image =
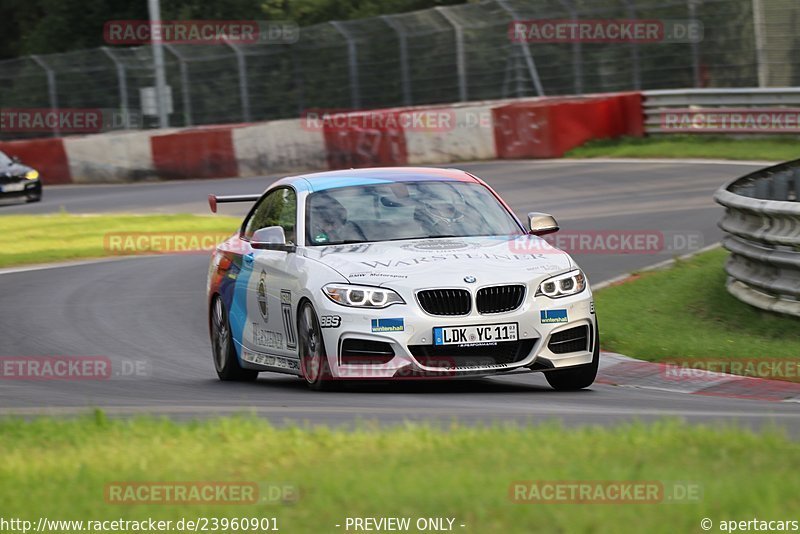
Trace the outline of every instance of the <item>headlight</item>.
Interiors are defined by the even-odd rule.
[[[329,299],[338,304],[351,307],[374,308],[384,308],[394,304],[404,304],[404,301],[397,293],[390,289],[367,286],[363,286],[344,284],[329,284],[324,287],[323,290]]]
[[[552,298],[558,298],[573,295],[582,292],[586,287],[586,279],[584,274],[579,270],[575,270],[567,273],[549,278],[543,281],[538,288],[536,295],[543,295]]]
[[[34,170],[30,170],[25,174],[25,178],[30,180],[34,180],[39,178],[39,174],[38,171]]]

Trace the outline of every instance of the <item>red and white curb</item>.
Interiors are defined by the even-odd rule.
[[[702,395],[779,402],[800,402],[800,383],[785,381],[734,375],[697,369],[684,372],[682,368],[669,364],[649,362],[635,359],[617,353],[601,351],[600,366],[596,382],[603,384]]]

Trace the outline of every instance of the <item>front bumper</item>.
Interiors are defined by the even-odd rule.
[[[455,317],[427,315],[416,304],[394,305],[382,310],[360,310],[339,305],[322,298],[316,306],[322,329],[330,369],[334,378],[345,379],[429,378],[479,377],[519,371],[546,371],[592,363],[596,325],[591,290],[587,289],[578,295],[557,299],[545,297],[527,297],[521,307],[511,312],[481,315],[474,310],[468,315]],[[518,341],[484,345],[477,344],[438,346],[433,345],[433,331],[435,327],[491,325],[501,323],[517,323]],[[570,341],[582,328],[586,342]],[[558,310],[543,320],[541,311],[551,312]]]
[[[4,199],[27,198],[33,198],[40,197],[42,193],[42,184],[40,180],[30,180],[25,179],[17,181],[3,181],[0,185],[0,198]],[[18,190],[7,190],[11,188]]]

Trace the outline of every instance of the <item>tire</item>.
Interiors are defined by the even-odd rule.
[[[29,203],[40,202],[42,198],[42,195],[36,195],[38,196],[27,197],[26,199],[26,203]]]
[[[259,371],[245,369],[240,366],[233,343],[227,310],[221,298],[217,295],[212,302],[210,315],[211,329],[212,355],[216,372],[221,381],[236,381],[247,382],[256,380]]]
[[[593,358],[591,363],[563,370],[549,371],[544,373],[547,382],[555,389],[559,391],[575,391],[586,388],[592,385],[596,377],[599,364],[599,329],[596,321],[595,323],[595,333],[593,347]]]
[[[298,335],[301,375],[310,389],[319,391],[335,389],[332,375],[326,353],[322,333],[317,315],[311,303],[305,300],[300,306],[298,312]]]

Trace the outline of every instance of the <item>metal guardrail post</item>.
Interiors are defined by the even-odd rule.
[[[407,41],[407,35],[403,26],[400,24],[389,15],[384,15],[380,18],[395,31],[398,37],[399,47],[399,56],[401,79],[401,84],[403,96],[403,102],[405,106],[412,106],[412,98],[410,80],[410,75],[408,62]]]
[[[181,86],[183,106],[184,122],[185,126],[193,126],[192,114],[191,97],[189,82],[189,76],[187,60],[185,58],[172,44],[163,44],[167,50],[174,55],[178,62],[181,81]]]
[[[462,102],[468,100],[468,88],[465,53],[463,38],[463,32],[462,28],[456,19],[448,11],[444,6],[438,6],[433,8],[442,15],[452,27],[454,31],[456,53],[456,57],[459,92],[459,98]]]
[[[244,53],[239,47],[227,40],[224,40],[225,44],[233,50],[236,56],[238,72],[240,97],[242,109],[242,116],[243,122],[252,122],[252,118],[250,108],[250,103],[246,63],[246,59]]]
[[[767,45],[765,31],[765,25],[763,9],[761,0],[752,0],[753,24],[755,53],[757,64],[757,72],[759,87],[767,87],[769,84],[769,64],[767,56]]]
[[[634,41],[630,43],[631,49],[631,58],[633,70],[633,88],[637,91],[641,89],[641,63],[639,45]],[[633,21],[637,18],[633,0],[624,0],[627,17]]]
[[[357,44],[351,33],[347,29],[340,21],[331,21],[330,23],[345,39],[347,43],[351,96],[351,107],[354,109],[360,109],[361,105],[359,77],[357,49]]]
[[[702,86],[700,70],[699,51],[699,44],[696,39],[692,39],[690,45],[692,53],[692,67],[694,87],[698,88]],[[696,11],[699,0],[687,0],[690,24],[696,25],[697,21],[697,15]]]
[[[47,64],[39,55],[30,55],[31,59],[45,71],[47,79],[50,108],[55,112],[59,109],[57,94],[57,85],[54,70],[50,67]],[[54,137],[57,137],[60,133],[58,126],[58,121],[56,121],[52,131]]]
[[[719,225],[726,234],[722,244],[731,254],[725,267],[728,276],[727,289],[736,298],[755,307],[771,311],[800,317],[800,199],[800,160],[795,160],[752,173],[723,186],[716,192],[714,199],[727,209]]]
[[[130,129],[131,125],[128,100],[127,82],[124,64],[118,59],[108,47],[101,47],[101,50],[111,59],[115,66],[117,73],[120,105],[120,109],[123,115],[123,122],[125,129]]]
[[[538,96],[545,96],[545,93],[539,77],[538,71],[529,47],[527,43],[519,42],[519,46],[523,54],[531,80]],[[511,16],[512,20],[519,20],[520,18],[516,11],[507,4],[507,0],[496,0],[497,4]]]
[[[579,95],[583,94],[583,76],[582,53],[582,45],[580,39],[575,39],[572,43],[572,59],[574,90],[575,94]],[[575,22],[579,21],[578,13],[572,0],[559,0],[564,8],[569,11],[571,20]]]

